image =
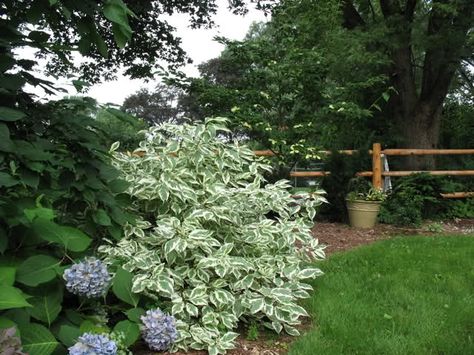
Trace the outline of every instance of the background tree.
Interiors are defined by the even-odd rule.
[[[395,89],[386,112],[398,127],[402,146],[414,148],[434,148],[438,145],[443,104],[448,94],[450,86],[457,72],[466,73],[466,66],[461,63],[473,55],[472,29],[474,24],[474,2],[469,0],[445,0],[423,1],[410,0],[402,1],[385,0],[375,1],[356,1],[342,0],[345,27],[365,33],[381,33],[374,45],[387,51],[391,59],[391,65],[386,72]],[[434,167],[434,157],[430,156],[427,158],[413,157],[408,160],[408,167],[416,170]]]
[[[386,56],[379,52],[367,54],[360,49],[366,47],[368,38],[355,35],[341,26],[342,15],[337,1],[320,2],[300,1],[296,2],[286,2],[275,9],[268,24],[254,24],[244,41],[230,41],[219,39],[227,45],[221,56],[199,66],[201,78],[189,80],[186,90],[189,95],[189,111],[196,116],[230,115],[234,129],[246,132],[248,137],[260,143],[262,147],[275,149],[294,160],[298,158],[313,157],[317,147],[334,148],[350,148],[365,145],[369,135],[381,135],[386,129],[385,122],[372,119],[378,101],[386,96],[387,85],[385,75],[379,73],[386,64]]]
[[[166,122],[178,122],[182,117],[178,102],[181,92],[178,88],[164,84],[158,84],[153,91],[143,88],[134,94],[127,97],[122,106],[122,110],[130,114],[142,119],[150,125]]]
[[[281,142],[280,149],[298,143],[297,150],[302,146],[321,145],[327,148],[353,148],[374,140],[380,140],[387,146],[419,148],[433,148],[439,146],[440,128],[443,106],[449,93],[466,98],[472,94],[472,73],[473,39],[472,34],[474,2],[465,0],[433,1],[368,1],[332,0],[323,2],[301,1],[284,1],[274,8],[271,21],[264,27],[254,28],[243,42],[226,41],[226,49],[219,58],[214,59],[201,66],[201,78],[190,82],[188,91],[195,104],[194,114],[200,115],[221,114],[232,109],[235,124],[269,148],[274,140]],[[405,167],[416,170],[433,168],[435,161],[433,156],[408,158],[403,161]],[[280,131],[278,127],[290,127]]]

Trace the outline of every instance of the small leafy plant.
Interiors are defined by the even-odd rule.
[[[351,191],[347,194],[346,199],[349,201],[363,200],[364,201],[378,201],[383,202],[387,198],[387,194],[381,189],[373,188],[367,180],[361,177],[357,177],[352,179],[349,183],[349,188]]]
[[[307,313],[298,303],[300,299],[308,297],[312,288],[304,281],[323,274],[318,268],[308,267],[308,262],[325,257],[323,250],[311,233],[312,221],[323,198],[315,193],[294,201],[289,191],[290,185],[286,180],[266,185],[262,173],[271,169],[249,149],[234,142],[226,142],[224,136],[226,119],[214,118],[199,124],[165,124],[149,129],[148,139],[140,143],[140,148],[132,154],[116,153],[115,164],[130,185],[128,190],[131,212],[140,216],[135,225],[126,224],[124,232],[125,237],[117,243],[104,244],[99,250],[111,267],[129,274],[131,278],[130,296],[151,299],[176,319],[177,337],[173,349],[206,349],[212,355],[231,349],[238,334],[234,332],[240,319],[248,323],[257,322],[279,333],[283,330],[291,335],[299,335],[296,327]],[[147,342],[158,349],[160,342]],[[266,218],[267,214],[275,214],[275,219]],[[167,337],[175,337],[169,331]]]
[[[258,339],[259,337],[259,331],[258,326],[256,322],[253,322],[248,326],[246,339],[252,341],[254,341]]]

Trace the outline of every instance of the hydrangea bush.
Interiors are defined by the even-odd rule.
[[[111,280],[111,277],[105,264],[101,261],[94,257],[87,257],[82,261],[73,265],[64,271],[63,277],[66,282],[66,287],[68,291],[74,294],[88,298],[96,298],[105,295],[106,292]]]
[[[110,339],[106,335],[102,334],[85,333],[80,336],[74,346],[69,348],[69,355],[89,355],[93,354],[100,355],[116,355],[118,350],[116,342]]]
[[[152,350],[163,351],[168,349],[176,340],[178,336],[175,318],[162,312],[161,310],[157,309],[148,310],[144,316],[141,316],[142,325],[141,330],[145,341]]]
[[[325,200],[318,192],[295,200],[288,191],[289,181],[279,181],[274,184],[265,184],[263,173],[272,169],[246,147],[226,139],[225,119],[215,118],[200,124],[166,124],[149,129],[149,138],[142,142],[139,149],[132,153],[115,153],[115,163],[130,184],[128,192],[132,200],[131,208],[142,218],[134,225],[125,225],[125,238],[116,244],[111,243],[100,248],[108,263],[121,266],[133,275],[132,291],[153,298],[166,307],[176,319],[178,334],[174,349],[207,349],[210,354],[224,353],[232,347],[237,334],[233,332],[239,321],[248,322],[258,321],[279,333],[283,330],[292,335],[299,335],[296,327],[307,313],[297,301],[308,296],[311,286],[304,282],[321,274],[320,269],[308,266],[310,262],[324,257],[323,249],[310,233],[317,206]],[[148,341],[152,347],[159,340]],[[157,328],[160,333],[167,322]],[[145,331],[145,339],[152,333]],[[116,143],[111,150],[119,148]],[[270,220],[269,215],[277,216]]]

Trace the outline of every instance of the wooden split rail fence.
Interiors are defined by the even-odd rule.
[[[474,155],[474,149],[386,149],[382,150],[380,143],[374,143],[372,149],[368,151],[372,158],[372,171],[357,172],[357,176],[371,177],[373,187],[379,189],[383,189],[383,177],[397,177],[406,176],[417,173],[428,173],[432,175],[459,176],[474,176],[474,170],[443,170],[421,171],[384,171],[382,156],[401,156],[424,155]],[[290,177],[323,177],[331,173],[327,171],[296,171],[290,173]],[[445,198],[459,198],[474,197],[474,192],[457,192],[453,193],[441,194]],[[254,152],[258,156],[273,156],[277,154],[270,150],[258,150]],[[356,150],[342,150],[338,153],[351,155],[357,152]],[[323,155],[332,153],[329,151],[320,151],[319,153]]]

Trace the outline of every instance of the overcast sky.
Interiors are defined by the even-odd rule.
[[[222,45],[214,41],[213,38],[218,35],[237,40],[243,39],[249,27],[253,22],[260,21],[267,21],[262,11],[255,10],[250,4],[248,14],[244,16],[233,15],[227,8],[228,0],[218,0],[219,8],[217,15],[213,17],[216,25],[213,29],[194,29],[189,28],[189,16],[181,14],[173,15],[168,22],[175,27],[177,36],[182,37],[182,46],[194,63],[186,66],[183,70],[187,75],[198,76],[197,65],[202,62],[218,56],[223,49]],[[121,75],[116,81],[105,82],[94,86],[89,90],[88,95],[96,99],[102,103],[110,103],[121,104],[126,97],[135,92],[142,87],[146,87],[153,88],[156,82],[143,83],[143,80],[131,80]]]

